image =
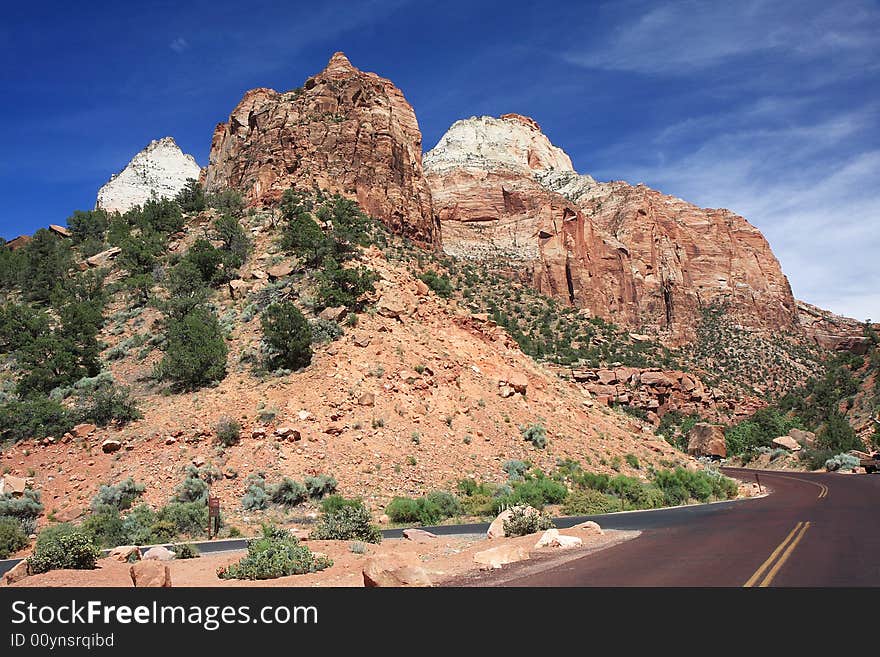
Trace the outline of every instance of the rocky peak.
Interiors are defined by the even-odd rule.
[[[533,119],[516,114],[506,114],[498,118],[483,116],[457,121],[425,157],[425,170],[433,173],[454,168],[487,169],[504,169],[525,173],[540,170],[574,171],[570,158],[563,150],[553,145]]]
[[[302,87],[283,93],[263,88],[248,91],[227,120],[215,129],[205,181],[208,193],[231,188],[240,190],[252,205],[261,206],[277,202],[286,189],[293,187],[310,190],[316,187],[356,200],[367,213],[382,221],[392,230],[425,245],[440,244],[439,222],[434,215],[431,194],[422,170],[422,138],[413,109],[391,81],[356,69],[343,53],[336,52],[324,70],[308,79]]]
[[[633,186],[623,182],[600,183],[575,171],[566,153],[551,143],[531,118],[508,114],[501,117],[476,117],[456,122],[425,157],[425,169],[435,206],[442,223],[445,250],[459,257],[516,261],[522,278],[542,292],[627,327],[661,329],[675,339],[693,339],[706,306],[724,306],[742,325],[763,330],[797,331],[795,303],[787,280],[763,235],[743,218],[729,211],[700,208],[641,185]]]
[[[151,141],[149,145],[137,154],[120,173],[113,175],[110,179],[97,193],[96,208],[112,211],[124,212],[153,198],[174,197],[185,186],[187,179],[198,179],[201,170],[193,156],[184,153],[171,136]]]

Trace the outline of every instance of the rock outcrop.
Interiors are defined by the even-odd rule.
[[[356,200],[364,211],[385,223],[392,230],[423,244],[439,245],[440,236],[439,223],[434,214],[430,192],[422,171],[422,139],[414,111],[398,88],[388,80],[356,69],[342,53],[335,53],[324,70],[306,81],[304,87],[283,93],[262,87],[248,91],[225,123],[215,128],[205,182],[208,193],[230,188],[241,190],[253,206],[276,202],[291,185],[310,191],[315,187]]]
[[[159,140],[154,140],[144,149],[138,153],[120,173],[113,175],[107,183],[101,187],[97,195],[96,208],[112,211],[124,212],[149,200],[165,197],[174,198],[185,185],[188,179],[199,179],[201,170],[195,159],[190,155],[183,153],[172,137],[165,137]]]
[[[770,330],[797,330],[796,305],[787,280],[761,232],[731,211],[699,208],[641,185],[633,186],[623,182],[601,183],[575,172],[566,153],[552,145],[533,120],[506,114],[500,118],[482,117],[456,122],[425,159],[425,172],[442,225],[445,251],[463,258],[517,260],[524,279],[542,292],[632,329],[651,325],[666,331],[674,338],[690,339],[705,307],[722,305],[745,327]]]
[[[727,454],[726,444],[723,426],[704,423],[697,423],[691,429],[688,434],[687,454],[694,456],[702,456],[714,458],[726,458]]]

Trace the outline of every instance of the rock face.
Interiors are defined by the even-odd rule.
[[[385,223],[392,230],[424,244],[437,245],[440,240],[439,223],[434,214],[430,191],[422,173],[422,139],[414,111],[402,94],[389,80],[356,69],[342,53],[335,53],[324,70],[306,81],[302,88],[283,93],[265,88],[249,90],[226,122],[215,128],[205,182],[209,193],[229,188],[240,189],[254,206],[274,202],[292,185],[310,191],[314,186],[357,200],[364,211]]]
[[[717,458],[725,458],[727,455],[725,438],[722,426],[705,423],[697,423],[692,428],[688,434],[687,454],[694,456],[705,456]]]
[[[198,179],[201,171],[199,165],[191,155],[184,154],[171,136],[153,141],[143,150],[137,154],[121,172],[112,176],[106,184],[100,188],[97,197],[96,208],[112,211],[124,212],[151,199],[164,197],[173,198],[185,186],[187,179]]]
[[[552,145],[533,120],[516,115],[505,115],[499,118],[481,117],[456,122],[425,159],[425,172],[442,225],[445,251],[462,258],[514,260],[526,280],[542,292],[627,327],[653,326],[666,330],[672,337],[691,338],[705,307],[723,304],[742,324],[759,329],[797,330],[796,305],[787,280],[762,234],[741,217],[727,210],[702,209],[639,184],[635,187],[623,182],[601,183],[575,172],[564,152]]]

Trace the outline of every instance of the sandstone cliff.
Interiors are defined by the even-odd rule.
[[[120,173],[113,175],[109,181],[101,187],[97,195],[96,208],[112,211],[124,212],[153,198],[167,197],[172,198],[185,186],[187,179],[199,179],[200,167],[191,155],[183,153],[172,137],[165,137],[159,140],[154,140],[144,149],[138,153]]]
[[[302,88],[283,93],[263,88],[249,90],[226,122],[215,128],[205,182],[208,193],[230,188],[240,189],[254,206],[277,201],[288,187],[295,186],[310,190],[318,188],[355,199],[365,211],[385,223],[392,230],[424,244],[440,244],[439,224],[433,212],[430,190],[423,176],[421,135],[414,111],[402,94],[389,80],[356,69],[342,53],[335,53],[323,71],[307,80]]]
[[[787,280],[763,235],[741,217],[729,211],[699,208],[641,185],[633,186],[623,182],[601,183],[575,172],[566,154],[551,144],[534,121],[514,114],[499,118],[483,117],[456,122],[425,159],[425,171],[443,228],[445,250],[460,257],[514,259],[520,262],[524,277],[541,291],[631,328],[655,327],[678,339],[691,338],[704,308],[721,305],[745,326],[760,330],[798,330],[796,305]]]

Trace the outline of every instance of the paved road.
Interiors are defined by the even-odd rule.
[[[541,572],[517,577],[516,572],[522,565],[505,566],[503,586],[657,586],[784,587],[880,586],[880,475],[856,475],[760,472],[760,482],[773,488],[773,495],[744,502],[651,512],[602,524],[606,527],[645,530],[639,538]],[[725,469],[728,474],[753,480],[754,470]],[[491,586],[496,575],[488,574],[475,584]]]

